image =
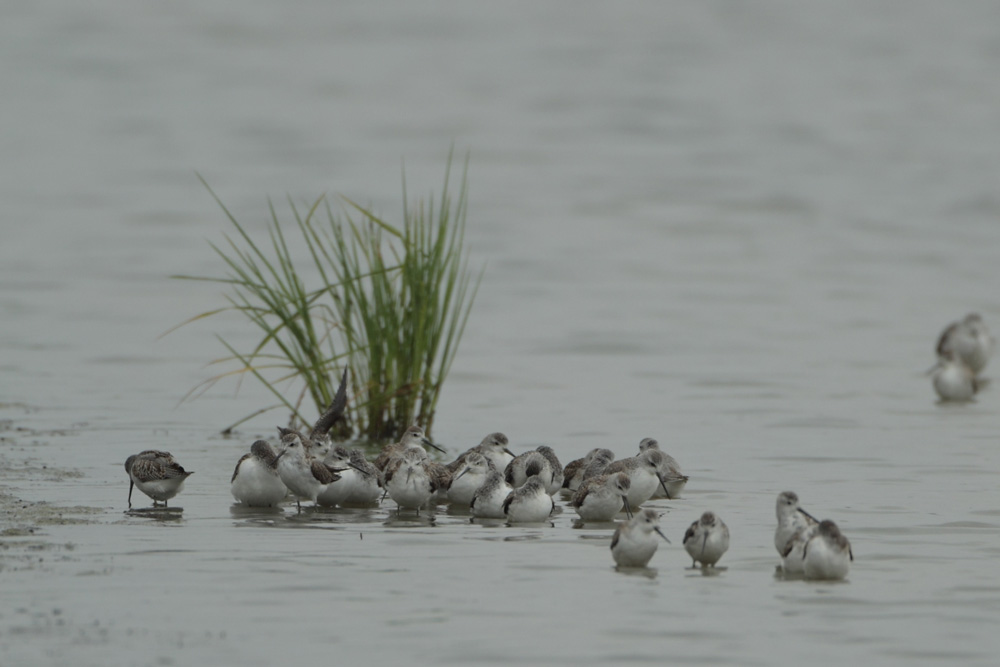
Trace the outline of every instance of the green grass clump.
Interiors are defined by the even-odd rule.
[[[453,200],[449,188],[450,154],[440,198],[408,204],[404,176],[402,225],[393,226],[368,209],[342,196],[336,210],[324,195],[305,212],[288,200],[293,223],[282,223],[273,204],[269,203],[268,245],[259,245],[213,193],[237,233],[226,237],[227,246],[211,245],[227,268],[227,277],[176,276],[181,278],[224,283],[232,289],[226,297],[229,305],[191,318],[190,322],[228,311],[240,312],[262,334],[255,347],[243,353],[219,336],[230,355],[215,363],[235,363],[237,368],[216,375],[189,392],[189,397],[229,376],[254,377],[277,397],[278,403],[255,411],[236,424],[268,410],[285,406],[294,420],[306,425],[312,422],[301,414],[307,396],[319,415],[332,402],[341,370],[347,364],[353,396],[339,438],[356,436],[377,442],[395,438],[415,422],[429,432],[433,425],[438,397],[455,356],[482,274],[473,281],[464,252],[464,233],[467,210],[467,160],[457,198]],[[306,248],[309,260],[297,267],[286,236],[293,236]],[[280,387],[302,383],[293,400]],[[314,275],[317,284],[306,286],[305,274]]]

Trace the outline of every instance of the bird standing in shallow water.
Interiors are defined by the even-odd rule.
[[[398,442],[387,445],[383,448],[374,462],[374,466],[381,472],[385,472],[391,461],[400,456],[408,449],[417,449],[426,454],[425,445],[443,453],[443,449],[429,440],[421,428],[415,425],[408,428],[403,434]]]
[[[474,517],[482,518],[503,519],[505,516],[504,503],[513,490],[505,481],[503,477],[497,470],[490,468],[486,474],[486,478],[482,485],[474,492],[470,505],[470,510]]]
[[[803,557],[803,572],[806,579],[840,580],[846,577],[853,557],[850,543],[832,520],[822,520],[806,541],[802,549]]]
[[[492,468],[492,463],[483,455],[478,452],[471,452],[465,457],[463,465],[454,475],[448,490],[448,500],[453,504],[468,508],[476,492],[486,481],[488,474]]]
[[[333,446],[328,432],[336,422],[342,419],[346,409],[347,400],[346,389],[348,369],[345,368],[337,391],[331,403],[311,428],[307,436],[294,429],[278,427],[279,439],[293,433],[298,435],[307,456],[323,462]]]
[[[554,495],[563,487],[564,479],[563,468],[557,456],[552,448],[545,445],[536,447],[536,451],[538,452],[548,460],[552,468],[553,473],[553,477],[547,489],[549,495]]]
[[[477,446],[469,449],[446,466],[454,473],[460,470],[467,456],[474,452],[481,454],[491,461],[494,467],[501,473],[505,470],[507,465],[515,458],[513,453],[508,449],[509,441],[506,435],[499,432],[488,434]]]
[[[776,503],[776,511],[777,525],[774,540],[775,548],[785,561],[791,539],[800,531],[814,526],[819,523],[813,516],[800,507],[798,495],[793,492],[785,491],[778,495]],[[790,564],[794,569],[790,573],[786,566],[785,571],[792,574],[800,573],[802,569],[795,570],[801,559],[797,562],[793,560]]]
[[[623,472],[629,476],[631,484],[629,490],[628,501],[632,507],[637,508],[650,499],[658,487],[662,487],[665,493],[669,496],[665,485],[665,481],[659,470],[664,454],[658,450],[650,449],[636,456],[617,460],[610,463],[604,468],[604,474]]]
[[[522,486],[512,491],[504,501],[502,507],[506,517],[510,523],[538,523],[546,520],[554,509],[554,501],[547,491],[546,482],[537,475],[532,475]]]
[[[415,509],[419,515],[420,509],[427,507],[438,488],[434,474],[430,467],[426,452],[421,447],[405,449],[401,456],[393,458],[384,471],[384,487],[388,495],[396,502],[399,509]]]
[[[292,494],[296,496],[297,507],[301,512],[301,500],[306,499],[315,502],[319,494],[330,484],[340,479],[339,469],[330,468],[322,462],[310,456],[307,451],[301,435],[294,431],[278,428],[283,432],[282,443],[286,448],[277,456],[277,465],[279,476]]]
[[[347,448],[340,446],[330,447],[322,461],[329,468],[334,468],[338,470],[339,479],[325,487],[318,495],[316,499],[317,504],[327,507],[334,507],[343,503],[352,491],[357,480],[363,473],[356,469],[351,462],[351,453]]]
[[[650,449],[654,449],[660,452],[662,457],[658,459],[658,469],[664,481],[663,485],[655,490],[652,497],[672,499],[678,498],[689,480],[688,476],[683,474],[676,459],[661,450],[657,441],[652,438],[644,438],[639,445],[640,454]]]
[[[978,390],[978,384],[975,374],[959,357],[955,351],[949,350],[942,355],[936,365],[931,369],[932,377],[932,386],[942,401],[972,401]]]
[[[956,361],[960,361],[969,368],[974,376],[979,374],[988,362],[996,343],[979,313],[970,313],[962,320],[952,323],[943,331],[938,340],[936,351],[939,357],[943,357],[949,353],[954,353]]]
[[[524,485],[529,477],[533,475],[539,476],[547,491],[552,487],[555,477],[555,471],[552,466],[550,460],[538,451],[532,450],[517,456],[509,463],[504,471],[505,480],[512,488],[516,489]]]
[[[243,455],[237,464],[231,479],[231,492],[234,498],[241,503],[250,507],[272,507],[280,503],[286,497],[287,489],[277,472],[277,456],[267,441],[259,440],[254,442],[249,453]]]
[[[565,467],[563,471],[564,475],[563,488],[573,492],[577,491],[585,479],[602,474],[604,468],[616,457],[611,450],[603,448],[594,448],[585,457],[571,461]]]
[[[360,474],[356,476],[347,497],[339,504],[345,507],[370,507],[378,504],[379,500],[383,493],[377,468],[365,458],[361,450],[353,447],[350,451],[349,465]]]
[[[577,513],[583,521],[612,521],[623,508],[631,519],[631,509],[627,499],[628,494],[631,483],[627,473],[613,473],[609,475],[603,475],[586,480],[577,491],[569,504]]]
[[[655,510],[647,509],[636,514],[632,519],[619,525],[612,538],[611,549],[614,560],[619,567],[646,567],[658,548],[658,539],[653,536],[654,532],[667,542],[671,543],[669,539],[664,535],[659,526],[659,515]]]
[[[687,552],[693,559],[692,567],[696,566],[699,561],[703,567],[714,566],[722,556],[729,548],[730,535],[727,525],[711,511],[705,511],[699,519],[692,523],[685,533],[683,540],[683,544]]]
[[[170,453],[158,450],[146,450],[136,455],[129,456],[125,463],[125,469],[130,479],[128,502],[130,508],[133,485],[151,498],[155,507],[159,500],[167,507],[167,501],[179,493],[186,478],[194,472],[185,470],[174,459]]]

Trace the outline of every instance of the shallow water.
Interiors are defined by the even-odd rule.
[[[0,146],[0,313],[1,490],[24,500],[80,509],[38,520],[36,532],[0,536],[0,664],[269,664],[288,659],[434,663],[678,663],[802,665],[803,660],[927,663],[993,663],[1000,615],[997,391],[989,387],[973,405],[938,406],[926,376],[936,335],[950,321],[976,309],[998,331],[1000,126],[1000,10],[989,2],[927,7],[887,1],[804,8],[792,2],[522,5],[240,3],[212,0],[124,11],[115,3],[7,3],[0,7]],[[471,153],[469,242],[473,260],[488,270],[438,412],[434,438],[456,453],[501,429],[517,452],[547,443],[566,461],[600,445],[627,456],[644,436],[655,436],[692,477],[682,500],[656,502],[673,545],[662,545],[647,573],[614,572],[608,547],[611,527],[575,530],[571,510],[538,527],[479,526],[441,510],[432,525],[373,512],[246,513],[233,508],[227,482],[239,455],[283,418],[265,414],[227,440],[216,433],[271,399],[251,384],[218,387],[192,403],[177,403],[224,352],[212,334],[250,344],[240,321],[220,319],[159,336],[186,318],[222,304],[217,287],[168,278],[221,270],[206,241],[220,242],[226,222],[194,174],[201,173],[241,221],[263,225],[267,196],[310,201],[323,192],[343,193],[396,215],[402,159],[411,194],[436,191],[451,144]],[[810,512],[838,521],[857,557],[846,584],[813,584],[774,578],[773,499],[783,489],[797,490]],[[170,449],[194,474],[175,503],[183,512],[126,513],[125,456],[148,447]],[[732,546],[717,577],[691,571],[679,538],[705,508],[716,511],[731,527]]]

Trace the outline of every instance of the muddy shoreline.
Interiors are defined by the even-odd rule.
[[[73,551],[74,545],[70,543],[57,543],[47,538],[46,526],[94,523],[96,515],[102,512],[101,508],[85,506],[64,506],[42,501],[28,501],[19,496],[20,485],[26,483],[57,482],[83,477],[82,472],[68,468],[59,468],[41,462],[37,454],[37,448],[46,446],[52,438],[64,435],[65,431],[39,431],[16,425],[13,419],[0,420],[0,573],[43,567],[49,554]]]

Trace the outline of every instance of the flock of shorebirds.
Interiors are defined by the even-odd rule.
[[[237,464],[231,479],[231,493],[239,503],[252,507],[274,507],[292,498],[300,510],[302,500],[326,507],[374,507],[389,496],[400,510],[432,510],[439,502],[467,508],[473,519],[504,520],[511,524],[546,522],[557,506],[554,497],[561,494],[583,522],[615,522],[623,511],[609,546],[618,567],[646,567],[657,550],[659,537],[669,542],[659,526],[660,513],[641,506],[653,498],[677,499],[689,480],[675,459],[661,450],[656,440],[645,437],[634,456],[618,459],[611,450],[599,448],[563,466],[551,447],[545,446],[514,456],[503,433],[493,433],[449,463],[430,460],[426,447],[445,452],[427,438],[420,426],[410,426],[398,442],[386,446],[372,462],[360,450],[333,445],[327,432],[343,416],[346,406],[346,370],[335,399],[307,434],[280,426],[277,452],[267,440],[257,440]],[[777,497],[775,546],[782,559],[780,570],[785,576],[809,579],[844,579],[854,558],[850,544],[832,520],[819,521],[800,507],[797,495],[787,490]],[[989,359],[994,342],[979,315],[973,313],[944,330],[937,345],[939,360],[934,369],[934,387],[944,400],[970,400],[976,389],[976,376]],[[130,478],[129,507],[133,485],[158,504],[176,496],[191,471],[186,471],[168,452],[148,450],[127,458],[124,466]],[[729,527],[715,514],[708,510],[685,531],[682,544],[692,559],[692,567],[714,568],[729,546]]]

